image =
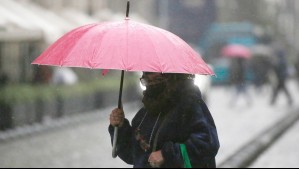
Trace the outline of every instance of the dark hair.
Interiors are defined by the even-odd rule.
[[[195,75],[190,74],[174,73],[166,73],[162,75],[164,76],[171,80],[178,81],[190,80],[194,80],[195,76]]]

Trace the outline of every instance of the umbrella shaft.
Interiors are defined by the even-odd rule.
[[[119,92],[118,107],[120,110],[122,107],[122,95],[123,89],[124,75],[124,71],[122,70],[121,76],[120,87]]]
[[[112,157],[115,158],[117,157],[117,145],[118,131],[118,127],[114,127],[114,131],[113,144]],[[118,108],[121,109],[122,109],[122,96],[123,88],[124,76],[124,72],[122,69],[121,75],[120,88],[119,93]]]
[[[128,18],[129,17],[130,5],[130,1],[128,0],[127,3],[126,17]]]

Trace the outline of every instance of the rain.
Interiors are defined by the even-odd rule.
[[[299,101],[296,97],[299,91],[299,55],[297,38],[299,38],[299,0],[260,0],[256,1],[238,0],[130,0],[130,19],[126,21],[127,0],[0,0],[0,7],[0,167],[7,168],[25,167],[32,168],[42,167],[67,168],[133,168],[117,157],[113,159],[111,140],[108,130],[110,113],[119,103],[121,72],[118,67],[98,69],[93,65],[100,65],[100,62],[84,62],[84,66],[63,66],[70,63],[72,53],[67,53],[67,46],[81,47],[89,42],[79,40],[73,35],[64,47],[57,45],[53,53],[67,56],[57,64],[31,64],[63,36],[79,27],[83,30],[96,24],[111,22],[135,22],[147,24],[166,30],[182,39],[193,50],[180,52],[191,57],[191,53],[198,57],[192,60],[200,62],[195,69],[206,72],[194,75],[194,83],[199,89],[214,119],[218,134],[220,145],[216,158],[217,168],[298,168],[299,147],[297,143],[299,126]],[[143,93],[146,88],[139,82],[143,72],[132,70],[136,60],[132,59],[125,71],[121,105],[122,105],[127,119],[131,121],[142,106]],[[173,55],[168,62],[161,64],[165,70],[170,67]],[[79,61],[84,60],[86,51],[81,50]],[[107,47],[121,46],[121,40]],[[108,49],[118,55],[124,54],[111,48]],[[141,45],[139,55],[144,55],[149,52],[142,51]],[[89,53],[97,54],[102,52],[95,49]],[[147,44],[141,38],[139,44]],[[96,40],[103,37],[91,37]],[[159,53],[158,49],[150,53]],[[215,75],[206,75],[213,71]],[[143,63],[136,66],[145,67]],[[190,69],[185,67],[179,71]],[[153,60],[149,57],[146,61]],[[72,42],[78,42],[77,46]],[[51,61],[47,57],[45,61]]]

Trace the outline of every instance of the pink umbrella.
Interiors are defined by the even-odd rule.
[[[233,58],[242,58],[249,59],[251,56],[252,55],[250,49],[245,46],[237,44],[226,45],[221,51],[221,53],[224,57]]]
[[[124,21],[114,22],[99,23],[83,26],[73,30],[65,35],[52,45],[35,60],[32,64],[62,66],[71,67],[79,67],[97,69],[113,69],[129,71],[145,71],[152,72],[175,73],[201,74],[206,75],[213,75],[213,71],[206,64],[197,52],[196,52],[185,42],[177,36],[165,30],[152,26],[132,21],[127,18]]]
[[[127,7],[127,18],[123,21],[115,22],[97,23],[84,26],[75,29],[66,34],[53,44],[34,61],[33,64],[72,67],[79,67],[97,69],[113,69],[122,70],[118,107],[121,108],[122,89],[124,76],[124,71],[144,71],[151,72],[174,73],[200,74],[205,75],[215,75],[209,67],[203,60],[198,53],[193,50],[187,43],[177,36],[165,30],[153,26],[132,21],[128,18],[129,12],[129,1]],[[116,127],[114,132],[113,153],[113,157],[116,158],[116,144],[118,127]]]

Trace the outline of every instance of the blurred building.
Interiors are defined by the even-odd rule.
[[[33,67],[30,63],[36,57],[47,47],[64,34],[74,28],[86,24],[108,20],[121,20],[125,17],[126,0],[0,0],[0,74],[7,73],[11,82],[30,82],[33,78]],[[298,25],[299,21],[299,1],[293,0],[262,0],[258,1],[238,0],[164,0],[131,0],[131,10],[130,14],[131,18],[152,24],[168,30],[178,35],[188,42],[197,44],[203,33],[214,22],[233,22],[248,21],[256,23],[264,27],[269,36],[278,35],[284,39],[293,53],[298,53],[297,49],[299,33]]]
[[[1,1],[0,6],[0,69],[0,74],[5,75],[8,79],[8,81],[17,82],[26,82],[33,76],[33,71],[30,64],[24,64],[30,62],[31,58],[29,57],[37,54],[41,48],[41,44],[44,40],[42,32],[34,28],[31,24],[24,19],[26,18],[18,17],[15,12],[19,9],[17,5],[14,9],[14,2],[10,4],[10,1]]]
[[[41,48],[40,44],[43,42],[43,38],[41,32],[34,32],[17,29],[13,30],[9,30],[3,29],[5,30],[0,31],[0,72],[8,78],[8,81],[17,82],[28,82],[28,79],[31,79],[33,75],[33,70],[30,64],[24,64],[30,62],[31,58],[30,57],[38,54]]]
[[[155,0],[156,4],[157,15],[156,17],[160,19],[160,25],[166,29],[176,34],[189,43],[197,44],[202,35],[217,18],[217,4],[215,0],[174,0],[176,1],[170,0],[165,0],[163,1],[159,0]]]
[[[34,76],[42,76],[37,71],[41,72],[39,67],[31,65],[31,62],[43,51],[65,33],[77,27],[87,24],[108,20],[120,20],[125,18],[125,13],[126,1],[120,0],[111,1],[107,0],[22,0],[2,0],[0,3],[0,74],[3,74],[8,77],[8,81],[14,83],[28,83],[38,79],[46,79],[43,77],[37,78]],[[144,6],[140,3],[138,3],[132,7],[139,9]],[[136,19],[146,22],[146,20],[135,14]],[[45,74],[49,77],[49,72]],[[83,72],[86,70],[77,70]],[[42,80],[36,80],[40,82]]]
[[[288,51],[291,60],[295,60],[299,52],[298,47],[297,49],[298,44],[299,32],[299,0],[261,0],[257,1],[239,0],[226,0],[224,1],[217,1],[218,5],[218,12],[219,10],[218,21],[221,22],[244,21],[249,21],[253,23],[257,24],[264,28],[265,32],[263,32],[265,36],[267,43],[269,40],[278,39],[283,43],[287,44]]]

